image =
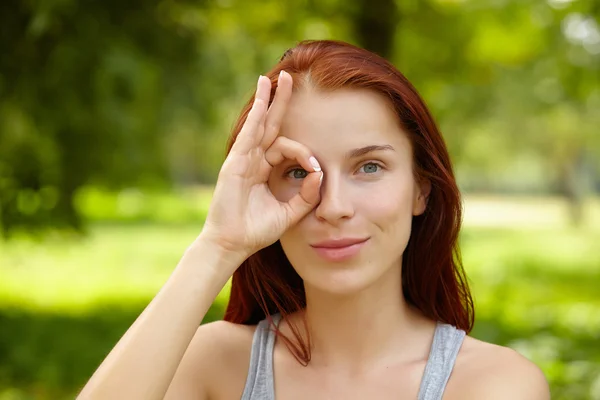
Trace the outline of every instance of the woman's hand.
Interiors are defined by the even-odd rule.
[[[244,124],[233,146],[220,171],[206,221],[201,236],[229,252],[234,252],[245,259],[257,251],[277,241],[288,228],[296,223],[318,204],[322,177],[321,168],[309,149],[299,143],[278,135],[284,115],[292,93],[292,77],[282,70],[278,79],[278,86],[272,105],[267,109],[271,88],[271,81],[263,75],[259,78],[255,100]],[[286,202],[280,202],[273,195],[267,185],[268,178],[274,166],[286,159],[294,159],[310,174],[304,179],[299,193]]]

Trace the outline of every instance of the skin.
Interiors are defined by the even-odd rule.
[[[307,299],[306,315],[294,314],[280,324],[282,331],[290,337],[290,323],[307,317],[313,345],[312,358],[308,366],[302,368],[280,341],[276,341],[274,357],[275,387],[277,399],[415,399],[430,348],[435,324],[405,303],[401,293],[401,258],[409,237],[412,217],[424,213],[430,184],[413,176],[410,144],[385,99],[367,91],[347,90],[325,93],[308,86],[292,95],[292,77],[282,72],[274,102],[267,108],[272,83],[264,77],[259,78],[255,102],[220,172],[207,218],[199,237],[188,247],[169,279],[104,360],[82,390],[77,399],[239,399],[245,386],[254,328],[222,321],[200,325],[209,307],[232,274],[248,256],[280,239],[286,253],[305,283]],[[466,338],[447,386],[444,399],[549,399],[547,383],[538,368],[512,350]],[[346,236],[369,238],[358,255],[341,263],[319,258],[311,243]],[[346,157],[347,153],[373,144],[394,149],[374,151],[357,157]]]
[[[288,147],[290,157],[272,158],[268,187],[278,201],[287,202],[307,190],[307,178],[315,173],[299,164],[297,158],[316,157],[324,174],[317,203],[304,217],[287,229],[280,238],[284,251],[305,284],[307,300],[306,315],[313,345],[311,362],[306,368],[299,364],[281,341],[275,343],[274,368],[276,398],[284,399],[362,399],[366,398],[395,399],[415,399],[430,349],[435,324],[407,305],[401,294],[401,258],[409,237],[412,217],[424,213],[430,188],[429,183],[414,176],[411,144],[385,99],[372,91],[347,89],[327,93],[306,86],[291,97],[273,146]],[[443,399],[549,399],[548,386],[542,373],[535,365],[512,350],[465,337]],[[203,374],[208,378],[207,399],[240,399],[246,380],[254,326],[244,326],[218,321],[201,328],[172,384],[173,400],[181,392],[176,391]],[[370,238],[359,254],[351,260],[335,263],[321,259],[309,245],[319,241],[348,236]],[[391,146],[394,150],[379,150],[351,158],[346,157],[349,151],[371,145]],[[301,326],[302,315],[298,313],[281,322],[282,332],[292,338],[289,322],[294,322]],[[211,360],[209,368],[204,360]]]
[[[405,303],[401,288],[401,259],[410,235],[412,217],[423,213],[430,188],[429,182],[419,182],[413,171],[412,148],[406,134],[402,132],[395,116],[385,99],[372,91],[347,89],[328,93],[307,88],[292,97],[280,134],[311,149],[322,166],[325,177],[321,186],[321,199],[317,207],[281,237],[281,244],[289,260],[304,281],[307,299],[306,313],[314,346],[311,361],[307,368],[300,366],[283,346],[276,349],[275,366],[280,368],[275,384],[282,398],[295,398],[299,393],[310,398],[361,398],[402,393],[416,397],[421,374],[427,359],[435,325]],[[337,237],[352,237],[369,238],[357,256],[341,263],[324,260],[311,248],[309,244]],[[269,182],[274,196],[284,201],[297,193],[302,170],[294,172],[294,162],[280,164],[274,171]],[[351,151],[369,146],[380,146],[384,148],[354,157],[348,157]],[[289,330],[288,324],[283,323],[284,332]],[[362,385],[348,385],[359,381]]]
[[[311,364],[328,365],[350,370],[363,368],[406,340],[418,346],[418,337],[432,335],[435,326],[405,304],[401,288],[401,259],[410,235],[412,216],[423,213],[429,189],[428,182],[419,184],[413,173],[410,141],[400,128],[393,113],[383,98],[373,92],[358,90],[340,90],[329,93],[306,89],[293,96],[281,130],[281,136],[299,143],[311,149],[324,171],[320,202],[312,211],[283,235],[280,240],[287,257],[304,281],[307,299],[306,311],[315,347]],[[369,238],[357,256],[342,262],[331,262],[320,257],[309,245],[325,240],[340,237]],[[291,159],[274,169],[268,184],[276,198],[285,201],[298,193],[303,171]],[[349,158],[350,151],[374,145],[386,148]],[[425,342],[420,349],[427,353]]]

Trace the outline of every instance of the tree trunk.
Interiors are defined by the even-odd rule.
[[[360,45],[369,50],[376,53],[385,58],[390,58],[393,52],[396,27],[399,21],[399,14],[398,9],[394,0],[357,0],[358,7],[357,14],[353,16],[355,30],[355,34]]]
[[[561,172],[562,185],[562,192],[567,201],[570,221],[574,226],[580,226],[583,221],[583,209],[585,193],[585,159],[583,149],[580,149],[572,159],[564,165]]]

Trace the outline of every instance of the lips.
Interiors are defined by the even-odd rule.
[[[311,246],[320,257],[330,262],[339,262],[351,259],[359,254],[361,249],[367,242],[370,238],[344,238],[340,239],[328,240],[313,244]]]
[[[342,238],[338,239],[328,240],[310,245],[315,248],[341,248],[349,246],[356,244],[365,242],[369,238]]]

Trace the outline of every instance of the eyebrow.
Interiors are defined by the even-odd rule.
[[[372,145],[364,147],[355,149],[354,149],[348,152],[346,157],[350,159],[351,158],[356,158],[372,152],[379,151],[385,151],[389,150],[394,151],[396,150],[390,145]]]

